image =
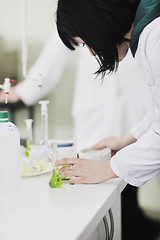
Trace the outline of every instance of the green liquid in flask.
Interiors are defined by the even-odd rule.
[[[60,188],[61,187],[63,183],[62,180],[58,174],[58,169],[53,169],[53,174],[49,182],[50,187],[53,188]]]

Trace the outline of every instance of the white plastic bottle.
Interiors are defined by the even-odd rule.
[[[20,186],[21,174],[20,153],[20,137],[19,132],[17,128],[13,123],[9,122],[8,116],[8,112],[6,111],[0,111],[0,191],[13,191],[18,190]]]

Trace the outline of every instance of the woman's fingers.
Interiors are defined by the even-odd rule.
[[[80,159],[70,158],[63,158],[65,159],[58,160],[57,163],[58,166],[62,166],[59,170],[58,172],[62,179],[67,178],[65,177],[78,176],[78,172],[76,171],[78,171],[76,167],[78,165],[76,165]]]
[[[86,183],[86,182],[84,177],[76,177],[74,176],[70,178],[69,183],[71,184],[75,184],[80,183],[83,184],[81,183]]]
[[[92,149],[99,150],[104,148],[104,144],[102,142],[99,142],[91,147],[94,148]]]
[[[77,175],[77,171],[75,170],[69,170],[69,167],[64,167],[60,169],[58,170],[60,171],[58,171],[61,178],[64,179],[68,177],[76,176]]]
[[[107,138],[104,138],[101,140],[96,144],[91,147],[96,150],[100,150],[106,147],[107,147]]]
[[[92,146],[92,148],[96,150],[100,150],[104,148],[102,145],[98,143],[98,144]]]
[[[72,158],[66,158],[57,161],[58,166],[60,166],[62,167],[58,170],[59,174],[61,177],[63,179],[67,177],[73,177],[71,176],[80,177],[86,177],[87,173],[88,173],[88,169],[90,169],[90,167],[87,167],[88,164],[86,164],[86,159],[82,159],[80,158],[76,159]],[[91,160],[89,160],[89,164],[91,162]]]
[[[65,159],[61,159],[56,162],[56,165],[59,166],[68,165],[72,165],[77,163],[79,159],[77,158],[63,158]]]
[[[61,173],[59,173],[59,174],[62,179],[63,179],[74,176],[75,178],[76,172],[74,171],[65,171]]]

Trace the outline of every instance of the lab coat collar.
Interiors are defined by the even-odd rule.
[[[160,1],[158,0],[141,0],[136,13],[134,24],[134,28],[132,32],[130,44],[131,51],[134,58],[138,45],[138,43],[139,37],[144,28],[156,18],[160,16]]]

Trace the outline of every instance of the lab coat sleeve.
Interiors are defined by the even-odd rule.
[[[154,108],[150,109],[140,122],[138,122],[138,124],[131,129],[130,128],[130,133],[132,134],[134,138],[139,139],[142,135],[146,133],[151,126],[153,119],[153,109]]]
[[[137,142],[130,145],[119,151],[115,156],[111,158],[111,167],[115,174],[126,181],[128,183],[135,186],[140,186],[146,183],[146,182],[160,173],[160,26],[159,28],[159,32],[154,32],[150,33],[148,38],[145,44],[146,48],[145,52],[148,63],[153,76],[153,80],[151,86],[155,101],[154,107],[153,111],[149,113],[144,120],[144,123],[146,120],[146,129],[149,127],[148,131],[144,132],[145,128],[140,124],[136,131],[133,130],[133,132],[138,139]],[[141,131],[141,125],[143,129],[143,135],[139,137],[138,130]]]
[[[16,86],[15,89],[16,92],[22,101],[27,105],[31,105],[35,104],[38,100],[46,96],[52,89],[56,84],[60,78],[67,61],[70,55],[70,51],[61,41],[57,33],[57,31],[47,44],[42,51],[39,57],[33,66],[29,71],[28,73],[28,77]],[[40,89],[38,86],[38,82],[37,80],[39,76],[40,73],[42,77],[42,86]]]
[[[140,186],[144,184],[151,179],[156,176],[160,173],[160,137],[154,132],[150,129],[147,133],[140,137],[138,141],[126,147],[119,151],[116,155],[111,158],[110,163],[112,169],[115,174],[131,185],[139,187]]]

